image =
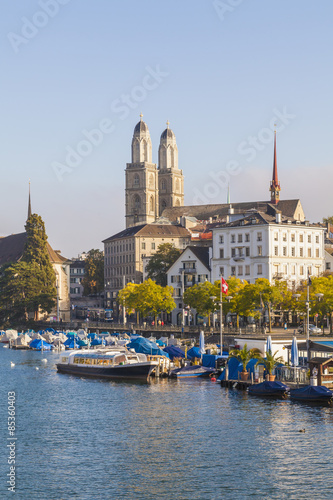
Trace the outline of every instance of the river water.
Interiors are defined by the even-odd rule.
[[[257,399],[240,392],[221,388],[219,384],[208,381],[183,381],[161,380],[150,384],[113,382],[80,378],[57,374],[55,364],[61,354],[11,350],[0,347],[1,405],[1,499],[13,496],[12,492],[7,491],[8,451],[7,402],[9,392],[15,392],[16,416],[15,447],[16,473],[15,498],[26,500],[41,499],[45,500],[154,499],[210,500],[221,499],[333,499],[333,409],[283,401]]]

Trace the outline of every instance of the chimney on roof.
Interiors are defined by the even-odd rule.
[[[281,223],[281,211],[277,211],[276,214],[276,223],[279,224]]]

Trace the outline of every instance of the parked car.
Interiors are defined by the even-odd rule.
[[[317,327],[313,324],[309,324],[309,334],[313,335],[314,334],[318,334],[322,333],[322,332],[321,328]],[[301,325],[298,329],[298,333],[304,333],[304,325]]]

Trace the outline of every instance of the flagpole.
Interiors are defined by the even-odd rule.
[[[220,289],[220,351],[221,357],[223,354],[223,340],[222,325],[223,311],[223,307],[222,296],[223,298],[222,289],[222,280],[221,278]]]

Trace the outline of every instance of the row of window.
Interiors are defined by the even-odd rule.
[[[244,233],[239,233],[238,235],[234,234],[230,235],[230,243],[236,243],[236,235],[237,237],[237,243],[243,243],[243,235],[244,237],[244,242],[250,242],[250,234],[248,233],[242,234]],[[296,234],[291,232],[290,238],[291,242],[296,242]],[[257,241],[262,241],[262,232],[257,232],[256,237]],[[219,243],[222,244],[224,243],[224,235],[219,235]],[[277,231],[274,235],[274,241],[279,241],[279,234]],[[312,235],[308,233],[307,238],[308,243],[312,243]],[[282,241],[287,241],[287,233],[282,233]],[[299,234],[299,242],[304,242],[304,234]],[[315,235],[315,241],[318,245],[320,241],[319,235]]]
[[[240,232],[237,236],[237,241],[238,243],[242,243],[243,241],[243,234],[241,233]],[[231,234],[230,238],[230,242],[232,243],[236,243],[236,236],[235,234]],[[247,232],[244,236],[244,241],[246,242],[250,242],[250,234],[248,233]],[[224,235],[220,235],[219,238],[219,243],[222,244],[224,243]],[[262,233],[260,232],[261,233],[257,233],[257,241],[262,241]]]
[[[182,277],[183,275],[172,275],[171,278],[171,283],[181,283],[182,281]],[[196,276],[197,280],[197,284],[198,283],[204,282],[208,280],[208,275],[204,274],[200,275],[198,275]],[[184,280],[185,286],[186,284],[187,283],[193,283],[193,279],[192,275],[184,275]]]
[[[77,287],[72,288],[71,286],[70,290],[70,294],[80,294],[80,289],[81,288]]]
[[[134,254],[127,254],[123,255],[120,255],[108,257],[105,258],[105,264],[107,265],[111,265],[128,263],[133,262],[135,261],[134,256]]]
[[[109,268],[105,268],[105,276],[108,277],[119,275],[123,275],[134,274],[135,272],[135,266],[124,266],[122,267],[117,267]]]
[[[239,248],[231,248],[231,257],[250,257],[250,247],[245,247]],[[282,247],[282,257],[296,257],[296,248],[292,246],[290,255],[288,255],[287,247]],[[307,248],[307,257],[310,258],[314,257],[319,258],[320,256],[320,249],[316,248],[314,253],[312,252],[312,248]],[[224,248],[219,248],[219,258],[224,260],[225,256]],[[262,256],[263,254],[262,246],[257,246],[257,256]],[[299,257],[305,257],[304,247],[300,247],[299,250]],[[279,257],[279,247],[275,245],[274,250],[274,255]]]
[[[302,266],[304,265],[298,266],[293,264],[289,266],[289,274],[288,271],[288,265],[279,266],[275,266],[275,275],[280,274],[279,272],[280,266],[282,269],[282,273],[286,275],[288,274],[294,275],[299,274],[297,275],[306,277],[308,275],[313,275],[313,270],[312,266]],[[231,266],[230,276],[235,276],[250,276],[251,272],[251,268],[249,264],[244,266],[240,265],[238,266]],[[257,264],[254,273],[256,270],[256,274],[259,275],[263,274],[263,264]],[[223,266],[219,268],[220,276],[225,276],[225,272],[229,273],[228,269]]]
[[[246,276],[250,276],[250,265],[244,265],[246,266],[239,265],[241,266],[231,266],[231,270],[230,275],[233,276],[241,276],[245,275]],[[256,274],[258,275],[262,275],[263,273],[263,268],[262,264],[257,264],[256,267]],[[225,276],[225,267],[221,266],[223,267],[220,267],[220,274],[221,276]]]
[[[70,268],[70,274],[84,274],[85,272],[84,268]]]
[[[106,250],[106,254],[111,254],[130,251],[134,250],[134,243],[121,243],[117,242],[119,243],[108,245],[106,245],[105,252]]]
[[[298,239],[300,243],[303,243],[305,241],[304,237],[305,235],[301,233],[301,234],[297,235],[300,237]],[[291,233],[290,238],[291,242],[296,242],[296,235],[295,233]],[[277,233],[274,233],[274,241],[279,241],[279,233],[275,232]],[[315,235],[315,240],[314,238],[315,243],[319,244],[320,240],[320,239],[319,235]],[[312,242],[312,236],[313,235],[309,234],[307,236],[307,242],[310,243]],[[282,237],[282,241],[287,241],[287,233],[283,233]]]
[[[70,283],[80,283],[82,282],[82,278],[72,278],[71,276],[70,281]]]
[[[315,249],[314,255],[313,256],[312,248],[308,248],[307,251],[307,257],[309,258],[314,257],[319,258],[320,254],[320,249],[318,248]],[[299,257],[305,257],[304,247],[300,247],[302,248],[299,248]],[[296,249],[295,247],[291,247],[291,252],[290,256],[292,257],[296,257]],[[285,257],[289,256],[287,252],[287,247],[283,247],[282,250],[282,255]],[[274,255],[277,256],[279,255],[279,247],[275,246],[274,249]]]

